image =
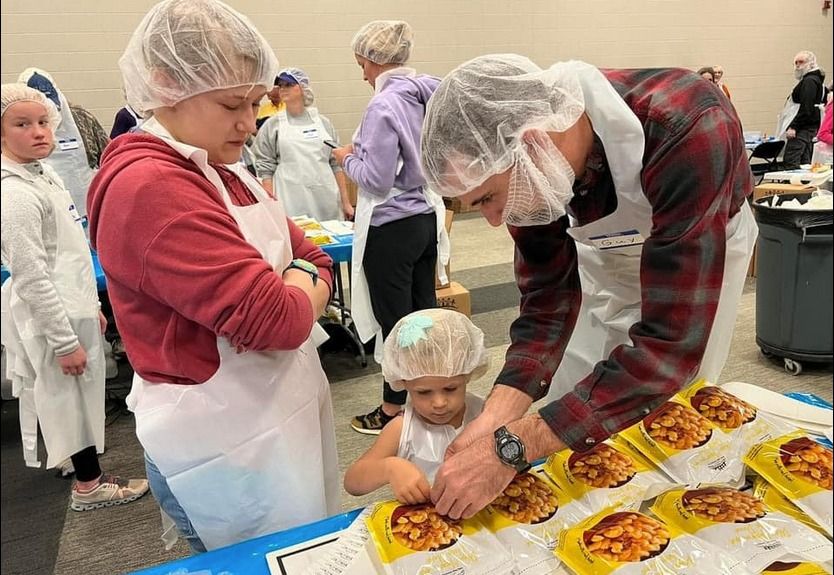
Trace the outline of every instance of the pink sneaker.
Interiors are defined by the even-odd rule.
[[[138,499],[148,492],[149,487],[147,479],[134,479],[126,480],[110,474],[102,474],[98,486],[87,492],[78,492],[77,487],[73,487],[71,498],[71,509],[78,511],[85,511],[128,503]]]

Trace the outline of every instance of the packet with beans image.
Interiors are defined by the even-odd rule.
[[[832,536],[832,503],[832,450],[820,444],[801,432],[793,432],[756,445],[744,457],[745,463],[792,502],[806,513],[823,528],[828,536]]]
[[[645,514],[633,511],[622,511],[610,507],[561,532],[556,551],[557,556],[578,575],[642,575],[646,574],[693,575],[748,575],[753,574],[742,565],[734,567],[738,562],[728,554],[712,544]]]
[[[381,571],[388,575],[448,575],[497,575],[510,572],[512,565],[512,557],[491,532],[475,518],[455,520],[439,515],[431,504],[415,505],[404,505],[397,501],[385,501],[377,504],[366,521],[376,553],[373,558]]]
[[[730,553],[738,562],[753,572],[759,572],[772,563],[786,557],[798,557],[806,561],[819,562],[832,561],[834,550],[825,536],[805,525],[778,511],[768,511],[763,501],[751,493],[721,486],[711,486],[697,489],[674,489],[658,496],[650,510],[666,523],[710,542]]]
[[[641,456],[624,440],[613,438],[584,452],[575,452],[567,448],[555,453],[548,458],[543,467],[544,473],[549,477],[566,493],[595,512],[613,506],[623,509],[638,508],[643,500],[650,499],[673,484],[670,479]]]
[[[547,575],[552,573],[559,563],[553,552],[560,531],[587,516],[589,512],[584,506],[572,500],[563,492],[543,473],[532,471],[517,476],[490,505],[476,516],[490,529],[513,556],[516,575]]]
[[[701,483],[741,485],[743,481],[744,467],[741,461],[740,446],[734,443],[731,438],[700,414],[677,394],[648,415],[640,422],[620,432],[619,436],[626,439],[634,449],[645,456],[678,483],[696,485]]]
[[[774,511],[778,511],[808,526],[825,535],[825,530],[801,509],[793,503],[778,490],[761,477],[756,476],[753,481],[753,494],[764,502],[766,509]]]

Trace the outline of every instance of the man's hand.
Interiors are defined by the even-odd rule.
[[[788,128],[785,135],[787,139],[794,139],[796,136],[796,130],[792,128]]]
[[[332,150],[332,154],[340,166],[343,166],[344,160],[347,156],[353,153],[353,145],[349,144]]]
[[[100,310],[99,314],[100,328],[101,333],[103,334],[106,332],[107,324],[107,320],[103,313]]]
[[[346,221],[353,221],[355,214],[355,209],[351,204],[346,204],[342,209],[344,217]]]
[[[408,460],[397,457],[391,457],[386,460],[386,473],[388,482],[397,500],[403,503],[414,505],[428,501],[431,493],[431,488],[425,475],[418,467]]]
[[[515,470],[499,461],[494,451],[494,437],[490,435],[478,437],[465,449],[447,458],[436,475],[435,482],[431,492],[431,498],[439,514],[455,519],[471,517],[490,503],[501,493],[515,476]]]
[[[69,354],[61,356],[57,356],[58,361],[63,373],[70,376],[79,376],[83,374],[86,368],[87,360],[87,356],[83,347],[80,345],[76,350]]]

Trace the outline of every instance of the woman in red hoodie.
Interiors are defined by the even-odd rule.
[[[166,0],[151,9],[134,33],[120,62],[128,103],[148,118],[139,132],[123,135],[110,145],[88,195],[91,236],[108,279],[108,288],[120,332],[136,375],[128,404],[135,414],[137,435],[144,449],[151,491],[196,552],[211,549],[322,518],[339,510],[339,478],[329,387],[310,336],[330,296],[331,260],[287,218],[279,201],[271,200],[239,161],[246,137],[255,132],[259,103],[279,70],[271,47],[247,19],[218,0]]]

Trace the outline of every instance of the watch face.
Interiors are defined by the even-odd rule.
[[[509,461],[513,461],[521,456],[521,451],[520,447],[517,442],[513,441],[509,441],[501,446],[501,453],[504,458]]]

